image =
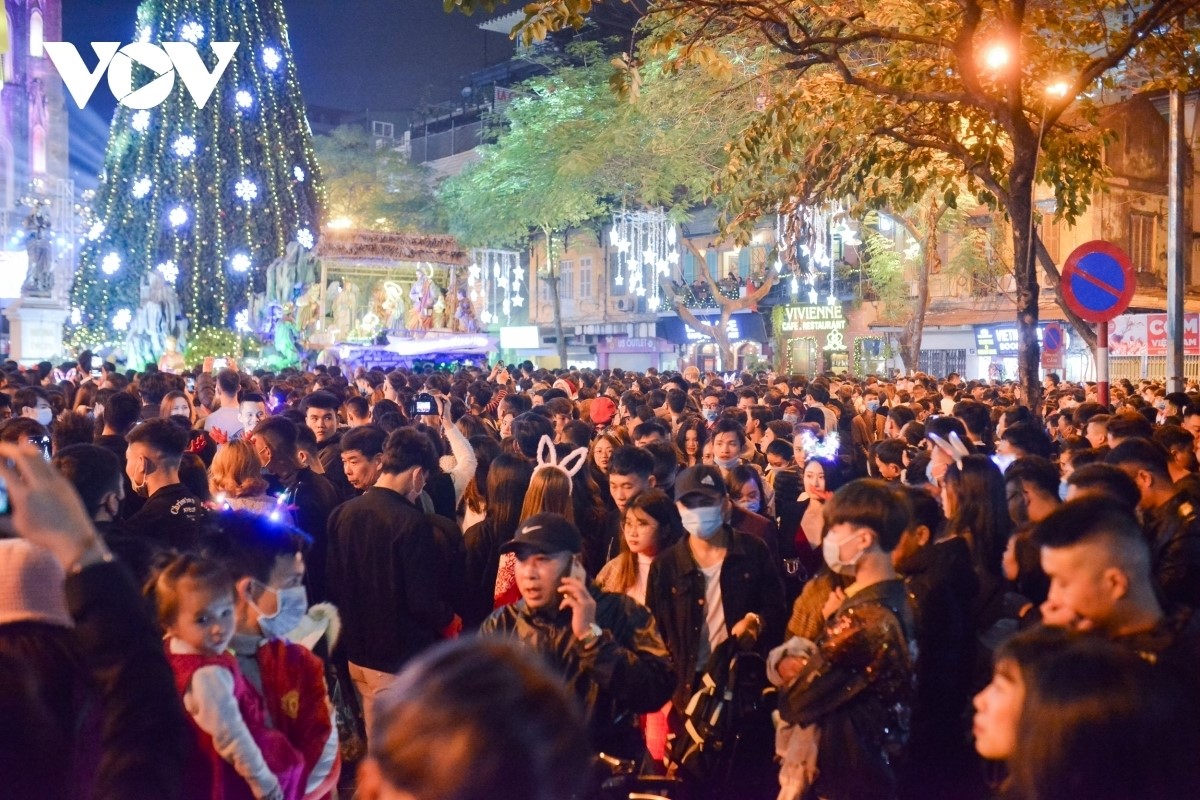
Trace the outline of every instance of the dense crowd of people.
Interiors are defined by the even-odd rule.
[[[691,798],[1167,798],[1200,796],[1200,720],[1195,669],[1200,643],[1200,391],[1170,392],[1150,380],[1114,386],[1112,405],[1097,403],[1094,387],[1045,377],[1045,407],[1025,408],[1014,385],[925,376],[867,377],[678,373],[536,369],[531,363],[438,370],[191,371],[185,374],[92,372],[88,353],[78,363],[0,370],[0,476],[5,482],[0,561],[0,795],[35,798],[408,798],[423,799],[625,797],[630,790]]]

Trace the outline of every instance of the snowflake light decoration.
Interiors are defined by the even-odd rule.
[[[242,177],[235,186],[235,193],[239,199],[245,202],[251,202],[258,198],[258,188],[256,184],[248,178]]]
[[[105,224],[100,221],[96,221],[91,227],[87,235],[88,241],[96,241],[103,233],[105,229]]]
[[[293,172],[294,176],[297,181],[302,182],[305,180],[306,174],[303,168],[297,165],[294,168]]]
[[[139,110],[132,115],[131,125],[134,130],[139,133],[144,133],[148,128],[151,120],[151,116],[149,110]]]
[[[70,315],[71,324],[77,326],[82,324],[82,310],[76,306],[71,308],[71,317]]]
[[[838,432],[831,432],[825,435],[823,440],[818,438],[809,431],[803,431],[800,436],[802,448],[808,458],[819,458],[825,460],[831,460],[836,458],[839,450],[840,441]]]
[[[197,147],[195,138],[189,135],[182,135],[176,138],[172,146],[174,153],[181,158],[188,158],[195,154]]]
[[[147,177],[142,177],[135,181],[131,189],[132,196],[136,199],[142,199],[148,195],[152,187],[151,179]]]
[[[187,210],[181,206],[175,206],[169,213],[168,218],[172,226],[178,228],[188,223],[189,217]]]
[[[172,260],[168,260],[157,265],[156,269],[169,284],[175,284],[179,274],[179,270],[176,264]]]
[[[203,25],[198,22],[193,21],[183,24],[180,36],[186,41],[193,43],[199,42],[205,35],[205,29]]]
[[[302,228],[297,232],[296,239],[299,244],[306,249],[312,249],[315,243],[314,237],[311,231],[307,228]]]
[[[251,259],[246,253],[236,253],[231,260],[231,266],[234,271],[240,273],[244,273],[248,272],[251,266]]]
[[[113,328],[118,331],[127,331],[132,318],[132,312],[127,308],[122,308],[115,313],[112,322]]]
[[[111,252],[104,256],[101,265],[102,271],[107,275],[114,275],[121,267],[122,261],[120,255],[115,252]]]
[[[244,309],[237,312],[235,316],[235,327],[237,331],[244,333],[248,333],[252,330],[249,324],[249,315],[248,310]]]
[[[273,71],[277,70],[282,60],[278,50],[272,47],[265,47],[262,52],[262,56],[263,62],[267,69]]]
[[[238,106],[244,109],[248,109],[252,107],[254,103],[253,95],[248,91],[243,89],[236,92],[235,96],[235,100]]]

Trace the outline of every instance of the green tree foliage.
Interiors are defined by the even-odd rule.
[[[781,3],[770,0],[653,0],[642,28],[654,47],[675,63],[727,63],[727,42],[766,48],[774,57],[772,92],[756,122],[730,142],[731,158],[720,186],[736,210],[734,221],[775,210],[783,200],[817,189],[831,197],[871,197],[885,187],[897,204],[914,203],[933,190],[953,206],[957,180],[965,179],[971,192],[1010,220],[1020,339],[1019,366],[1024,402],[1040,407],[1039,352],[1036,336],[1039,288],[1033,255],[1055,283],[1059,272],[1034,235],[1033,190],[1039,180],[1054,188],[1057,216],[1071,222],[1087,207],[1103,175],[1102,146],[1109,133],[1098,126],[1096,110],[1107,90],[1118,84],[1135,88],[1187,83],[1200,65],[1198,5],[1194,0],[1152,0],[1134,5],[1114,0],[1055,0],[1033,5],[1020,0],[875,0],[868,2]],[[592,5],[588,0],[546,0],[525,6],[527,21],[516,34],[536,38],[555,28],[580,24]],[[447,8],[492,7],[492,0],[447,0]],[[955,162],[957,175],[930,168],[940,158]],[[1068,314],[1081,336],[1094,338],[1088,325]]]
[[[194,37],[209,70],[217,63],[209,45],[213,41],[240,41],[240,47],[203,109],[199,109],[180,81],[161,106],[139,112],[120,105],[114,117],[94,206],[96,220],[81,251],[72,302],[81,312],[77,329],[104,333],[96,339],[124,337],[113,325],[115,315],[139,310],[139,288],[146,275],[157,268],[176,288],[193,331],[205,325],[227,328],[253,292],[264,290],[264,268],[283,254],[289,242],[317,237],[323,220],[323,199],[318,168],[292,54],[282,0],[263,0],[217,5],[190,0],[147,0],[138,11],[137,37],[157,41]],[[134,88],[158,76],[135,64]]]
[[[398,150],[378,144],[365,129],[354,126],[341,126],[326,135],[316,136],[314,142],[324,181],[329,219],[350,219],[357,228],[364,229],[407,232],[412,231],[439,232],[445,229],[433,188],[433,177],[428,170],[412,163]]]

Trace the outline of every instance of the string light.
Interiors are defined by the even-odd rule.
[[[239,41],[253,57],[235,59],[203,110],[182,91],[175,91],[154,111],[117,108],[104,161],[107,165],[80,228],[92,235],[80,250],[71,300],[88,335],[113,340],[115,310],[139,308],[139,287],[147,274],[157,269],[165,280],[172,274],[192,335],[212,326],[230,332],[238,309],[248,309],[254,290],[262,291],[262,269],[284,254],[289,243],[303,239],[309,250],[318,246],[316,221],[324,218],[325,198],[288,36],[283,0],[198,5],[187,0],[163,0],[141,6],[135,31],[143,40],[151,30],[164,39]],[[171,229],[171,215],[178,206],[188,217],[181,227]],[[163,236],[164,225],[177,235]],[[174,270],[160,270],[168,262]]]

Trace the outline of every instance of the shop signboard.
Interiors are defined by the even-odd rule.
[[[975,327],[976,356],[987,358],[1014,358],[1018,356],[1019,342],[1019,331],[1015,325],[993,325]],[[1063,351],[1069,346],[1070,337],[1060,325],[1052,322],[1039,325],[1037,330],[1039,343],[1044,347],[1045,330],[1050,325],[1058,326],[1063,333]]]
[[[763,342],[766,338],[766,330],[762,315],[756,312],[738,313],[730,317],[726,329],[731,342],[750,341]],[[676,344],[691,344],[711,341],[710,337],[705,336],[689,326],[677,315],[659,317],[657,324],[657,337]],[[720,319],[719,315],[696,315],[699,320],[707,324],[718,324]]]
[[[847,349],[844,336],[848,323],[842,304],[819,304],[791,305],[778,307],[775,312],[775,330],[779,336],[787,338],[809,334],[825,334],[823,350],[832,351],[843,351]]]
[[[1149,313],[1145,314],[1123,314],[1111,322],[1109,338],[1110,356],[1165,356],[1168,348],[1167,317],[1166,313]],[[1184,316],[1184,350],[1186,355],[1200,355],[1200,313],[1190,312]]]

